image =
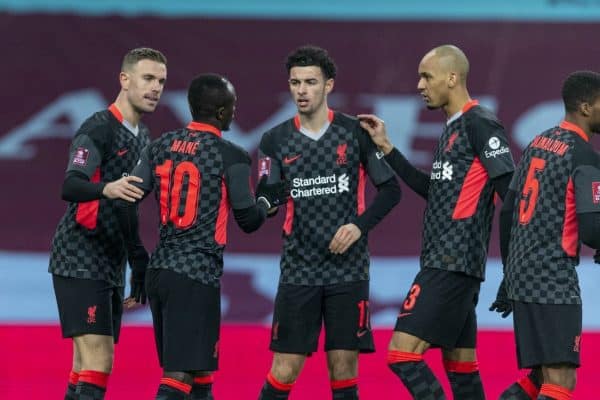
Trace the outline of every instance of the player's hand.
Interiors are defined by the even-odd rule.
[[[512,301],[508,298],[508,294],[506,288],[504,279],[503,279],[498,289],[496,300],[492,304],[489,309],[491,311],[495,311],[501,314],[501,317],[504,318],[508,317],[511,313],[513,309],[512,305]]]
[[[350,223],[351,224],[342,225],[338,230],[331,241],[329,246],[329,250],[334,254],[342,254],[347,251],[349,247],[353,244],[360,238],[362,233],[360,229],[354,224]]]
[[[263,175],[260,179],[256,191],[256,197],[257,201],[260,199],[265,202],[270,213],[278,207],[286,203],[289,196],[289,187],[286,181],[281,181],[271,184],[267,184],[268,175]]]
[[[145,287],[145,278],[149,257],[144,247],[141,244],[136,246],[128,251],[128,260],[132,271],[130,283],[131,289],[130,295],[126,302],[130,307],[132,303],[145,304],[147,297]]]
[[[371,137],[373,141],[380,149],[386,155],[390,153],[393,149],[393,145],[389,139],[388,135],[386,130],[384,121],[376,116],[371,114],[360,114],[356,117],[359,119],[361,127],[367,131]]]
[[[596,264],[600,264],[600,250],[596,250],[595,254],[594,255],[594,261]]]
[[[115,181],[107,183],[104,188],[102,194],[109,199],[114,199],[119,198],[130,202],[134,202],[142,198],[144,194],[143,190],[131,183],[134,182],[140,183],[144,181],[140,177],[134,176],[125,176]]]

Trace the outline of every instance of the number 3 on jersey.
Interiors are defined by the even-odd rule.
[[[201,181],[201,176],[200,172],[194,163],[187,161],[181,162],[173,169],[173,160],[166,160],[163,164],[159,165],[155,168],[155,172],[160,181],[160,215],[161,223],[165,226],[169,220],[179,229],[186,229],[193,225],[197,217],[198,203]],[[187,189],[182,197],[182,191],[185,181],[187,181]],[[182,214],[179,210],[181,203],[185,204]]]
[[[546,161],[540,158],[532,157],[524,186],[523,187],[521,198],[519,204],[519,220],[520,224],[525,225],[531,221],[536,207],[539,193],[539,181],[536,175],[537,173],[542,171],[545,167]]]

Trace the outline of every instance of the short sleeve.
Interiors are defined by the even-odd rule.
[[[467,135],[472,146],[486,170],[490,178],[494,178],[514,171],[514,163],[504,128],[498,121],[489,118],[477,117],[471,117],[467,123]]]
[[[589,165],[584,165],[576,168],[573,174],[573,181],[575,193],[576,207],[577,213],[585,213],[600,212],[600,170],[598,167]]]

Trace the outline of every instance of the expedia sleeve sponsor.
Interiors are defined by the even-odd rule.
[[[474,151],[478,155],[490,178],[494,178],[505,174],[514,171],[514,163],[504,129],[500,122],[488,116],[476,114],[469,118],[467,125],[467,133]]]

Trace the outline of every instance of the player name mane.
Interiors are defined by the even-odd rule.
[[[561,141],[541,136],[537,136],[533,141],[531,145],[533,147],[558,154],[558,155],[563,156],[569,148],[569,145]]]
[[[170,151],[173,152],[183,153],[184,154],[195,155],[198,147],[198,142],[192,142],[180,140],[174,140],[171,145]]]

